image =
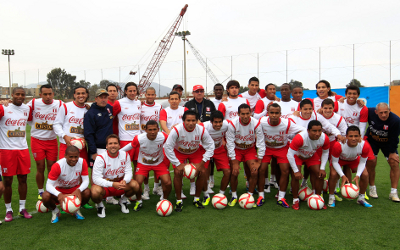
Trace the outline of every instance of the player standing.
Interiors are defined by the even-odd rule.
[[[184,111],[184,107],[179,106],[180,100],[180,96],[178,92],[172,91],[169,95],[169,102],[170,106],[161,110],[160,113],[160,124],[163,131],[168,134],[170,133],[173,127],[181,123],[182,122],[182,118]]]
[[[178,106],[179,106],[183,107],[185,104],[187,102],[182,99],[183,91],[184,90],[181,84],[175,84],[172,89],[171,92],[177,92],[179,95],[179,101]],[[171,106],[169,101],[170,100],[166,101],[161,104],[164,109]]]
[[[292,100],[293,100],[299,103],[303,100],[303,87],[298,86],[294,86],[292,89]]]
[[[242,97],[238,97],[239,93],[240,86],[239,82],[235,80],[232,80],[228,82],[226,86],[226,90],[228,95],[227,101],[224,101],[219,104],[218,109],[220,111],[223,113],[225,120],[232,120],[236,117],[238,116],[238,107],[242,104],[249,104],[248,100]]]
[[[248,86],[249,90],[239,95],[239,97],[243,97],[244,98],[249,102],[249,106],[251,107],[252,115],[254,112],[254,110],[257,102],[262,99],[258,92],[259,90],[259,79],[256,77],[251,77],[249,80]]]
[[[326,80],[321,80],[316,84],[317,96],[317,97],[313,99],[313,102],[314,110],[318,111],[321,107],[322,101],[327,98],[331,99],[334,101],[338,101],[343,96],[337,95],[331,91],[331,87],[330,83]]]
[[[299,104],[300,103],[291,99],[291,95],[292,91],[291,92],[291,87],[288,83],[284,83],[280,88],[281,97],[280,101],[277,102],[281,108],[281,118],[285,118],[286,119],[298,109]]]
[[[265,86],[266,95],[265,97],[258,101],[257,101],[254,112],[254,118],[258,119],[267,114],[267,108],[270,103],[272,103],[277,100],[276,95],[276,88],[274,84],[272,83],[270,83]]]
[[[109,95],[108,96],[108,101],[107,103],[112,106],[116,103],[118,96],[118,90],[117,85],[111,83],[107,85],[106,89]],[[118,135],[118,119],[113,119],[113,133],[117,135]]]

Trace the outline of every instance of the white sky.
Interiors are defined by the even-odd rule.
[[[138,69],[137,64],[141,63],[139,72],[143,73],[160,39],[177,17],[182,7],[187,3],[189,7],[179,30],[189,30],[193,34],[187,38],[206,56],[211,68],[221,82],[231,76],[231,55],[233,78],[245,85],[250,77],[259,75],[262,87],[271,82],[281,85],[286,80],[286,59],[285,50],[288,50],[288,78],[302,81],[305,86],[312,89],[319,78],[319,61],[318,50],[321,46],[321,78],[326,79],[335,87],[344,87],[353,77],[353,55],[352,44],[355,44],[355,78],[368,87],[389,84],[389,40],[392,40],[392,80],[400,78],[400,25],[399,18],[400,1],[259,1],[220,0],[216,1],[129,1],[125,0],[103,1],[74,0],[66,1],[31,0],[27,1],[1,1],[0,16],[0,49],[14,49],[16,53],[11,59],[11,69],[14,83],[29,84],[46,80],[46,75],[52,68],[60,67],[77,76],[77,80],[85,79],[93,84],[103,79],[139,82],[139,75],[128,78],[128,71]],[[160,72],[161,85],[171,86],[176,83],[182,83],[183,44],[181,38],[176,38]],[[206,83],[206,74],[194,57],[191,49],[187,46],[187,68],[188,90],[194,85]],[[0,85],[8,86],[7,56],[0,55]],[[207,78],[208,89],[212,87],[211,79]],[[259,56],[259,65],[257,71],[257,52]],[[160,81],[157,75],[153,82]]]

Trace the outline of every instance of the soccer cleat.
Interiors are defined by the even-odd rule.
[[[299,208],[299,201],[297,201],[293,203],[292,208],[295,210],[299,210],[300,206]]]
[[[143,203],[138,201],[136,201],[136,203],[133,209],[133,210],[137,212],[141,210],[140,209],[143,207]]]
[[[369,198],[366,193],[365,191],[365,199],[368,200],[369,200]]]
[[[263,204],[264,206],[265,200],[263,197],[259,196],[257,200],[256,205],[257,207],[261,207]]]
[[[209,184],[207,191],[208,194],[214,194],[215,193],[211,188]]]
[[[42,200],[43,191],[42,193],[41,191],[38,195],[38,200]]]
[[[230,202],[227,204],[232,207],[235,206],[236,202],[237,204],[237,197],[232,197]]]
[[[181,199],[186,199],[187,198],[185,194],[184,194],[182,190],[181,195]]]
[[[9,222],[13,220],[13,212],[12,211],[8,211],[6,214],[4,221],[7,222]]]
[[[195,200],[197,201],[193,201],[193,205],[199,209],[204,209],[205,208],[202,203],[201,203],[199,199]]]
[[[330,197],[328,204],[329,207],[334,208],[335,206],[335,199],[331,199]]]
[[[83,208],[90,210],[93,209],[93,205],[92,207],[89,203],[85,203],[87,204],[83,205]]]
[[[28,213],[26,209],[22,209],[19,213],[18,215],[22,217],[27,219],[31,219],[32,217],[32,215]]]
[[[60,212],[56,212],[52,211],[52,214],[51,223],[53,223],[53,224],[58,222],[59,220],[59,216],[61,215]]]
[[[270,185],[267,185],[267,183],[264,187],[264,193],[270,193]]]
[[[108,197],[107,196],[106,201],[107,204],[111,204],[115,205],[120,204],[117,202],[119,201],[114,198],[114,197],[110,196],[112,197]]]
[[[210,188],[214,188],[214,181],[212,180],[209,181],[209,186]]]
[[[336,194],[334,194],[335,198],[336,201],[340,201],[339,202],[343,200],[343,199]]]
[[[369,193],[369,197],[376,199],[378,198],[377,191],[376,190],[376,186],[375,188],[371,187],[370,188]]]
[[[67,214],[62,208],[60,205],[60,213],[63,214]]]
[[[194,196],[196,191],[196,187],[191,185],[190,190],[190,195],[193,196]]]
[[[202,204],[204,206],[210,205],[209,204],[210,200],[210,196],[206,197],[204,197]]]
[[[398,196],[397,192],[395,193],[390,193],[389,195],[389,199],[395,202],[400,202],[400,200]]]
[[[121,212],[126,214],[129,213],[128,205],[126,201],[124,203],[123,199],[120,199],[119,204],[121,207]]]
[[[97,213],[98,217],[103,218],[107,217],[106,216],[105,211],[106,208],[103,206],[99,206],[96,204]]]
[[[282,199],[277,201],[277,204],[285,208],[290,208],[290,207],[286,201],[286,199],[282,198]]]
[[[0,225],[2,225],[2,221],[0,221]]]
[[[273,186],[275,189],[279,189],[279,184],[277,182],[273,182]]]
[[[183,202],[179,201],[176,203],[175,210],[177,212],[182,212],[183,206]]]
[[[160,196],[164,193],[163,192],[162,186],[158,186],[157,188],[153,188],[153,191],[152,191],[154,195],[156,195]]]
[[[326,210],[327,208],[327,206],[325,204],[322,209]]]
[[[84,220],[85,218],[81,213],[79,209],[74,215],[75,215],[76,219],[80,220]]]
[[[336,193],[334,194],[340,193],[340,188],[338,187],[336,187],[334,192]]]
[[[143,194],[142,195],[142,199],[145,200],[149,200],[150,198],[149,193],[150,195],[150,189],[149,188],[145,188]]]
[[[367,208],[369,208],[374,207],[366,201],[364,200],[366,199],[360,199],[356,201],[358,202],[357,203]]]

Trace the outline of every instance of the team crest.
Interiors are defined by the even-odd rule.
[[[388,125],[384,125],[383,128],[384,130],[388,130]]]
[[[295,108],[293,107],[291,107],[291,111],[294,112],[295,110]]]
[[[210,112],[208,111],[210,111],[210,107],[206,107],[206,111]]]
[[[197,134],[195,137],[195,140],[199,140],[199,136]]]

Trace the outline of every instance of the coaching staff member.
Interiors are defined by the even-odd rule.
[[[200,123],[201,122],[209,121],[212,112],[216,111],[216,108],[213,102],[204,98],[204,89],[202,85],[195,85],[193,88],[193,94],[194,98],[187,102],[184,107],[186,108],[185,111],[188,110],[195,111],[198,115]]]

